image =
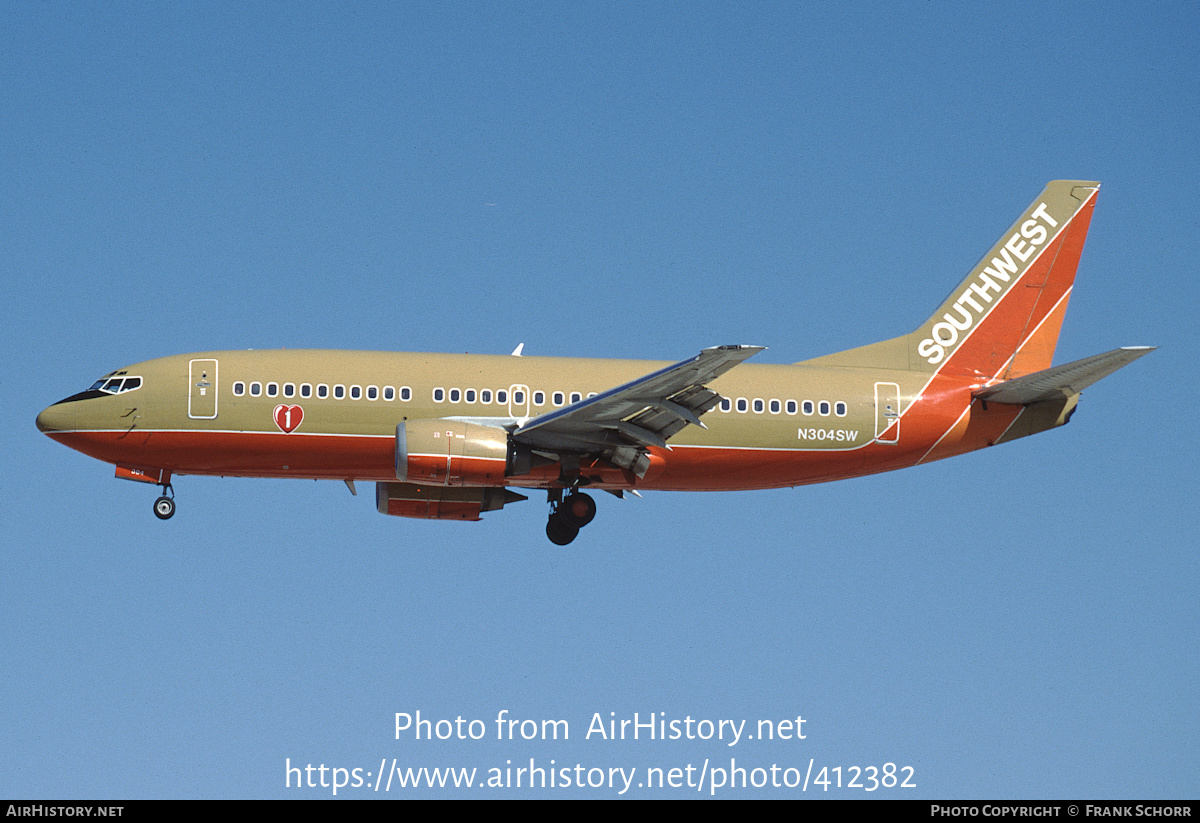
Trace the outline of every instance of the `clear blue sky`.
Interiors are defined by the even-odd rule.
[[[326,797],[330,789],[285,789],[285,762],[377,771],[384,758],[413,766],[583,768],[718,767],[770,768],[913,766],[917,788],[874,797],[1195,797],[1200,681],[1197,438],[1191,386],[1196,360],[1200,11],[1195,3],[870,4],[6,4],[0,12],[0,251],[5,395],[0,600],[0,797]],[[539,497],[467,525],[385,518],[339,483],[180,477],[178,516],[164,524],[151,515],[154,488],[115,480],[111,468],[55,444],[34,429],[36,412],[115,368],[156,356],[222,348],[312,347],[509,353],[680,359],[717,343],[767,344],[761,362],[791,362],[906,332],[922,321],[1051,178],[1104,182],[1058,352],[1059,363],[1128,344],[1162,348],[1090,390],[1068,428],[934,465],[837,484],[771,492],[602,499],[597,520],[566,550],[547,543]],[[805,719],[803,741],[586,741],[592,715],[676,719]],[[487,740],[395,740],[395,712],[487,721]],[[495,741],[495,716],[568,720],[569,742]],[[695,790],[635,788],[632,796],[693,796]],[[721,796],[793,796],[768,786]],[[610,798],[614,789],[536,792]]]

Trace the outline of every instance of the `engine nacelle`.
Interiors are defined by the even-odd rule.
[[[426,519],[479,521],[481,512],[498,510],[506,504],[528,499],[522,495],[502,487],[424,487],[412,483],[390,482],[378,482],[377,487],[377,509],[381,514]]]
[[[396,479],[410,483],[443,486],[504,486],[509,457],[509,434],[503,429],[446,419],[401,421],[396,431],[395,467]]]

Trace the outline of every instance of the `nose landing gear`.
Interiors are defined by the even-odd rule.
[[[163,494],[155,500],[153,509],[155,516],[162,520],[170,519],[174,515],[176,507],[174,500],[174,494],[172,485],[168,482],[163,485]],[[170,492],[170,497],[166,496],[168,491]]]
[[[552,509],[546,528],[547,537],[557,545],[567,545],[573,541],[581,528],[591,522],[596,513],[596,504],[590,496],[583,492],[571,491],[564,499],[560,488],[549,493]]]

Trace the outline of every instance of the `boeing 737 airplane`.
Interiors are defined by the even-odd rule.
[[[37,418],[38,429],[69,447],[115,465],[116,477],[162,486],[153,511],[162,520],[175,514],[173,477],[186,475],[330,479],[375,482],[378,512],[402,517],[467,520],[525,498],[511,488],[546,490],[550,509],[546,533],[555,544],[569,544],[597,512],[587,488],[622,494],[647,490],[717,491],[774,488],[829,481],[912,466],[1031,435],[1069,422],[1083,389],[1152,350],[1148,347],[1122,348],[1059,366],[1051,363],[1100,185],[1092,181],[1052,181],[934,313],[913,332],[893,339],[789,365],[743,365],[761,346],[718,345],[677,363],[521,356],[521,346],[509,356],[297,350],[203,352],[145,361],[107,374],[87,389],[45,409]]]

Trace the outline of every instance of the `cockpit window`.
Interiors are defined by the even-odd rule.
[[[113,377],[111,378],[103,378],[95,382],[89,389],[89,391],[98,391],[108,394],[118,394],[138,389],[142,384],[142,377]]]

